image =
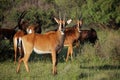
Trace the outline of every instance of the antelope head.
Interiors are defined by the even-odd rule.
[[[30,21],[26,20],[23,19],[27,12],[28,11],[23,11],[20,15],[18,19],[18,23],[17,24],[14,28],[16,31],[20,29],[21,30],[25,31],[29,24],[29,22]]]
[[[35,25],[31,26],[33,25],[29,26],[28,27],[26,30],[27,34],[34,33],[35,33],[35,28],[37,28],[33,26]]]
[[[59,29],[58,30],[62,33],[60,34],[64,35],[65,27],[65,20],[58,19],[54,17],[54,20],[58,23],[59,27]]]
[[[77,20],[76,22],[77,24],[77,28],[79,32],[81,32],[80,29],[82,25],[82,20]]]

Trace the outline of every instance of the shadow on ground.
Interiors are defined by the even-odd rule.
[[[120,69],[120,65],[105,65],[101,66],[91,66],[87,67],[83,66],[80,66],[81,69],[96,69],[103,70],[107,70],[111,69],[112,70],[116,69]]]

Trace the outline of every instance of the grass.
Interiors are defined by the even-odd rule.
[[[120,45],[119,41],[120,37],[120,32],[119,30],[117,31],[98,31],[99,40],[97,46],[95,47],[92,46],[88,43],[84,44],[81,49],[79,48],[74,48],[74,53],[76,56],[74,55],[74,59],[67,62],[65,62],[65,59],[67,48],[64,48],[59,55],[59,61],[57,66],[58,74],[55,76],[52,75],[52,66],[51,59],[49,55],[44,55],[32,54],[32,55],[28,64],[30,68],[30,73],[27,73],[25,69],[24,64],[22,63],[20,72],[16,74],[16,70],[17,64],[14,64],[13,59],[13,57],[8,59],[4,59],[4,61],[0,61],[0,80],[119,80],[120,78]],[[13,50],[12,52],[9,54],[13,54]],[[47,57],[44,57],[45,56]]]
[[[6,61],[2,63],[0,63],[0,80],[119,80],[120,78],[120,67],[117,63],[116,65],[111,64],[107,64],[108,62],[101,63],[104,61],[99,61],[93,62],[93,61],[85,63],[77,59],[76,59],[72,61],[68,61],[67,63],[63,62],[61,63],[60,61],[57,67],[58,71],[58,75],[54,76],[52,74],[52,65],[50,61],[43,61],[45,60],[39,61],[34,61],[36,62],[31,61],[29,62],[30,72],[31,73],[27,73],[25,70],[25,68],[23,64],[21,65],[21,69],[20,73],[16,73],[16,66],[18,65],[14,65],[13,62],[14,61]]]

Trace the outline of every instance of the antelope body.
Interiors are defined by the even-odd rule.
[[[16,27],[19,29],[14,33],[13,37],[14,51],[15,55],[14,53],[15,61],[14,63],[16,63],[16,59],[18,51],[18,49],[21,56],[22,52],[22,51],[20,47],[19,37],[21,37],[25,35],[26,33],[26,28],[28,27],[29,23],[29,21],[23,19],[26,13],[26,11],[23,11],[18,20],[18,23]]]
[[[18,23],[19,27],[20,25],[19,31],[16,32],[13,38],[14,48],[14,50],[15,54],[14,52],[15,62],[13,63],[16,63],[16,60],[18,52],[19,52],[20,56],[19,58],[22,57],[23,51],[21,47],[22,46],[18,46],[20,45],[20,41],[19,38],[27,34],[34,33],[34,32],[41,33],[41,23],[38,16],[37,18],[36,16],[36,20],[38,20],[33,24],[29,26],[28,25],[28,21],[24,21],[22,18]],[[21,21],[21,22],[20,23],[20,21]]]
[[[27,73],[28,72],[29,72],[28,64],[28,60],[33,50],[37,53],[39,54],[43,54],[50,53],[52,57],[53,69],[53,74],[57,74],[57,70],[56,65],[57,67],[57,60],[58,62],[57,58],[58,52],[62,49],[64,41],[64,37],[65,37],[64,33],[65,25],[64,27],[65,22],[60,19],[61,20],[56,20],[56,21],[59,25],[59,27],[57,31],[54,31],[43,34],[34,33],[28,34],[22,37],[21,38],[23,48],[24,52],[24,57],[20,59],[18,64],[17,71],[18,73],[19,71],[21,62],[23,61],[25,65]]]
[[[89,30],[81,30],[80,36],[81,35],[79,38],[80,43],[82,43],[82,44],[87,41],[88,41],[93,44],[95,44],[98,39],[97,32],[92,28]]]
[[[78,19],[77,23],[78,24],[72,27],[69,27],[65,29],[65,37],[64,46],[68,46],[68,48],[66,60],[67,61],[69,56],[71,56],[71,60],[72,59],[73,51],[73,43],[77,41],[78,40],[80,36],[80,31],[81,33],[80,28],[82,24],[82,23],[81,19],[80,22]]]
[[[33,25],[29,26],[28,25],[28,29],[27,27],[26,32],[22,30],[17,31],[13,38],[14,48],[15,55],[14,53],[15,61],[16,64],[17,53],[19,52],[20,55],[19,58],[23,56],[21,55],[24,54],[22,49],[21,46],[21,42],[19,38],[27,34],[34,33],[35,33],[35,28],[37,28]],[[18,52],[18,50],[19,50],[19,51]]]

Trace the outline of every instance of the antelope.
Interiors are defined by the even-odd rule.
[[[68,60],[68,58],[70,55],[72,60],[73,50],[73,43],[77,41],[78,40],[80,36],[80,31],[81,33],[80,28],[82,24],[82,20],[77,20],[77,24],[75,26],[66,28],[65,31],[65,37],[64,46],[67,46],[68,48],[66,59],[66,63]]]
[[[81,30],[80,36],[81,35],[79,38],[80,43],[85,43],[83,42],[88,41],[94,45],[96,42],[97,39],[98,41],[97,32],[92,28],[89,30]]]
[[[65,19],[63,20],[62,21],[60,17],[59,21],[58,19],[55,19],[59,26],[58,25],[58,30],[56,31],[54,31],[43,34],[34,33],[28,34],[20,38],[21,40],[24,53],[24,57],[20,59],[19,60],[17,68],[17,72],[19,72],[21,63],[23,61],[27,72],[29,72],[28,63],[29,58],[33,50],[37,53],[40,54],[45,54],[50,53],[52,57],[52,62],[53,68],[52,72],[54,75],[57,74],[57,68],[58,58],[57,60],[58,54],[63,47],[65,36],[64,32],[65,30]]]
[[[19,38],[27,34],[22,30],[20,30],[17,32],[16,33],[13,38],[14,48],[14,53],[15,51],[14,55],[15,59],[14,63],[16,63],[16,59],[18,51],[17,51],[18,49],[20,54],[19,58],[19,60],[21,56],[22,58],[23,51],[21,47],[21,44]],[[35,31],[35,27],[33,26],[28,26],[27,31],[26,29],[27,33],[28,34],[36,32]]]
[[[68,48],[66,59],[66,63],[68,60],[68,58],[70,55],[72,60],[73,50],[73,44],[77,42],[78,42],[78,40],[80,36],[80,31],[81,33],[80,29],[82,24],[82,20],[77,20],[76,22],[77,24],[71,27],[66,28],[65,31],[65,37],[64,46],[67,46]],[[69,19],[67,22],[67,24],[70,24],[72,21],[72,19]],[[53,30],[53,31],[57,31],[55,30],[57,29]],[[49,32],[51,32],[50,30]],[[56,21],[56,20],[55,19],[55,21]]]
[[[21,26],[21,29],[17,32],[16,33],[13,38],[14,48],[14,55],[15,59],[14,63],[16,63],[16,61],[18,50],[20,55],[19,58],[19,60],[21,56],[22,58],[23,51],[20,45],[21,45],[20,42],[19,37],[21,37],[27,34],[34,33],[34,32],[41,33],[41,23],[38,16],[35,16],[36,20],[37,20],[35,24],[29,25],[31,26],[26,25],[26,22],[25,21],[20,23],[23,23],[19,26]]]
[[[23,11],[19,18],[18,19],[18,23],[16,27],[18,28],[16,32],[13,37],[13,41],[15,56],[14,54],[15,59],[14,63],[16,63],[17,51],[19,49],[20,56],[22,52],[23,51],[21,51],[19,46],[18,48],[18,43],[20,46],[19,41],[19,37],[20,37],[26,34],[26,28],[28,27],[29,23],[29,21],[23,19],[26,13],[26,11]]]

